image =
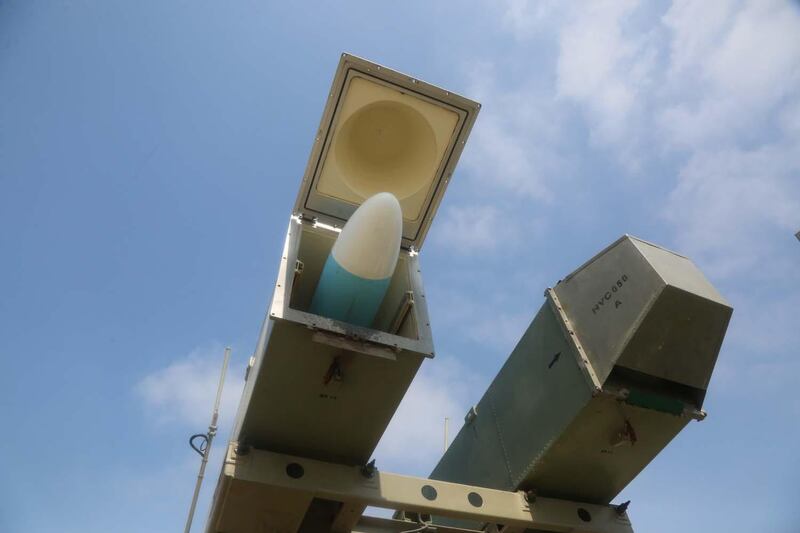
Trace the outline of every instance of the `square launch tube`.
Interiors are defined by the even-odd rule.
[[[272,299],[247,376],[232,436],[241,446],[349,465],[365,464],[369,459],[423,360],[434,355],[432,339],[418,254],[479,110],[479,104],[451,92],[362,59],[344,54],[338,67],[291,217]],[[390,192],[398,199],[403,216],[402,245],[397,266],[372,327],[359,327],[308,312],[325,262],[341,228],[361,203],[378,192]]]
[[[465,424],[433,472],[430,478],[507,490],[534,490],[539,495],[602,504],[609,503],[691,420],[705,417],[700,407],[733,309],[688,258],[626,235],[546,292],[546,301],[477,406],[467,416]]]
[[[358,327],[307,312],[315,286],[337,233],[294,218],[290,223],[272,301],[247,378],[234,431],[234,440],[256,448],[345,464],[365,464],[424,358],[433,356],[433,346],[417,255],[402,253],[373,328]]]

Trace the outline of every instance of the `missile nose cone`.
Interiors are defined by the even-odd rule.
[[[402,235],[402,211],[398,200],[391,193],[383,192],[370,197],[354,212],[343,228],[334,245],[331,253],[338,264],[352,274],[365,279],[384,279],[393,276],[399,253]]]
[[[397,265],[402,237],[402,211],[398,201],[391,193],[379,193],[366,200],[353,214],[347,222],[338,237],[325,264],[310,307],[312,313],[363,326],[369,327],[374,321]]]

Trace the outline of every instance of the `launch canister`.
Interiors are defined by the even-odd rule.
[[[325,264],[309,310],[313,313],[364,327],[371,326],[384,297],[397,263],[402,237],[402,211],[398,201],[392,193],[382,192],[367,199],[350,217],[338,237]]]

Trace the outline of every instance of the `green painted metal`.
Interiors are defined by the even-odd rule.
[[[431,474],[430,478],[508,490],[534,490],[539,495],[603,504],[610,502],[693,418],[703,419],[702,403],[732,309],[688,259],[641,240],[624,236],[546,293],[547,300],[478,404],[476,416],[466,423]]]
[[[678,416],[682,415],[685,408],[684,403],[678,399],[634,389],[631,389],[624,403],[631,405]]]

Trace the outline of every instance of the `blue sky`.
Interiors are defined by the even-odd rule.
[[[706,400],[707,421],[691,424],[624,492],[637,531],[795,531],[800,520],[796,499],[800,468],[800,401],[797,396],[800,281],[800,147],[800,7],[776,0],[684,2],[474,2],[338,3],[0,1],[0,394],[5,431],[0,443],[0,531],[161,532],[182,528],[198,463],[185,438],[206,428],[224,344],[235,349],[221,423],[226,433],[276,274],[285,228],[339,53],[351,52],[477,99],[484,108],[421,255],[438,357],[426,363],[376,453],[382,468],[421,476],[429,472],[441,450],[442,417],[460,421],[469,405],[477,401],[543,300],[541,292],[625,232],[688,254],[736,308]],[[201,530],[219,466],[222,439],[213,458],[194,530]],[[411,448],[399,427],[412,419],[421,432]]]

